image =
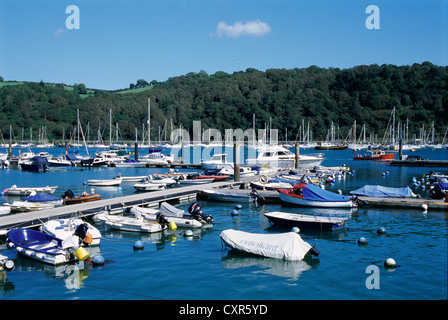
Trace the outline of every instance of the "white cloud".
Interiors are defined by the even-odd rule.
[[[67,30],[65,29],[60,28],[60,29],[55,30],[53,34],[54,37],[58,37],[61,36],[67,32]]]
[[[230,38],[234,38],[242,36],[248,36],[259,37],[265,35],[271,31],[270,25],[259,20],[255,20],[253,21],[249,21],[245,23],[240,22],[236,22],[232,25],[228,25],[224,22],[219,22],[217,26],[216,35],[218,37],[226,36]]]

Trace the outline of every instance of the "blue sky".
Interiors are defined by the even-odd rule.
[[[171,77],[204,70],[209,74],[221,71],[231,73],[249,68],[264,70],[271,68],[301,68],[310,66],[347,68],[365,64],[385,64],[410,65],[427,61],[444,66],[448,65],[448,0],[383,0],[150,0],[0,0],[0,75],[9,80],[40,81],[71,84],[84,82],[88,88],[113,89],[127,88],[138,79],[164,81]],[[380,29],[366,28],[366,9],[370,4],[379,7]],[[80,29],[66,29],[66,19],[71,15],[65,12],[68,5],[76,5],[79,9]]]

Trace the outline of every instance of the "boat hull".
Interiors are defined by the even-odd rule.
[[[285,193],[280,190],[279,192],[280,200],[286,203],[298,206],[313,207],[336,208],[350,208],[356,206],[352,200],[348,201],[321,201],[307,200],[300,197],[293,196]]]
[[[70,205],[80,203],[95,201],[103,199],[102,198],[102,196],[98,194],[92,194],[94,195],[81,196],[70,198],[65,198],[63,204],[66,205]]]
[[[248,191],[248,193],[247,194],[243,194],[221,191],[217,192],[216,190],[202,190],[202,194],[203,194],[210,200],[238,203],[247,203],[255,201],[255,197],[251,196]]]
[[[282,212],[271,212],[264,214],[272,223],[284,226],[291,227],[296,227],[304,229],[308,229],[327,230],[331,231],[338,230],[342,229],[346,227],[346,218],[337,218],[331,217],[313,216],[293,213],[293,214]]]

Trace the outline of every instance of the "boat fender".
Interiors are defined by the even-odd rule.
[[[293,227],[291,231],[295,233],[300,233],[300,229],[297,227]]]
[[[92,261],[94,265],[104,265],[105,261],[104,257],[100,255],[98,255],[94,257]]]
[[[133,248],[139,250],[139,249],[143,249],[144,247],[144,245],[142,241],[140,240],[138,240],[134,242]]]
[[[312,248],[308,251],[313,255],[317,257],[318,255],[319,257],[320,251],[318,250],[313,247],[310,247]]]
[[[88,233],[83,240],[84,243],[88,245],[92,244],[93,238],[92,234],[90,234]]]
[[[177,226],[174,221],[172,221],[169,223],[169,227],[171,231],[175,231],[177,228]]]
[[[268,181],[269,180],[267,176],[265,175],[261,175],[259,178],[259,182],[262,184],[266,184]]]
[[[74,252],[74,256],[80,261],[83,261],[88,258],[89,254],[83,247],[78,247],[78,249]]]

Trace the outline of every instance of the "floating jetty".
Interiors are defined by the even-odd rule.
[[[392,160],[389,164],[389,165],[394,166],[405,166],[424,167],[448,167],[448,160],[438,160],[418,159],[405,159],[403,160]]]
[[[360,206],[386,207],[390,207],[404,209],[423,209],[424,205],[426,205],[428,210],[448,210],[448,203],[443,200],[422,199],[416,198],[399,198],[367,197],[361,196],[357,198],[360,202]]]
[[[60,219],[69,218],[73,216],[82,217],[87,217],[101,212],[118,213],[122,212],[126,209],[136,205],[158,206],[162,202],[174,202],[189,201],[196,198],[198,192],[203,189],[208,188],[238,188],[243,187],[248,182],[242,179],[241,181],[233,181],[215,182],[205,185],[195,185],[183,187],[166,189],[165,190],[142,193],[90,202],[58,207],[46,210],[5,215],[0,217],[0,235],[6,234],[7,230],[16,227],[28,228],[29,227],[38,227],[50,219]]]

